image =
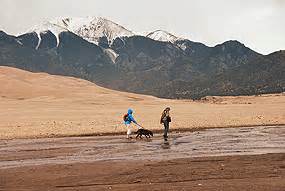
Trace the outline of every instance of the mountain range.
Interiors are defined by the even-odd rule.
[[[142,35],[131,31],[107,19],[99,17],[89,17],[85,18],[62,18],[46,21],[17,36],[10,35],[0,31],[0,65],[14,67],[30,71],[78,77],[94,82],[101,86],[113,89],[157,96],[167,98],[188,98],[197,99],[209,95],[254,95],[266,93],[274,93],[285,92],[285,51],[279,51],[266,55],[259,54],[237,41],[233,40],[211,47],[206,46],[205,44],[178,37],[166,31],[158,30]]]

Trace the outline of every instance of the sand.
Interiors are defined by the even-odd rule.
[[[44,73],[33,73],[9,67],[0,67],[0,139],[43,137],[84,135],[107,133],[121,133],[126,131],[125,127],[122,121],[122,116],[126,113],[128,108],[132,108],[136,119],[144,128],[161,131],[162,127],[159,123],[160,115],[163,109],[168,106],[171,107],[171,112],[172,118],[171,129],[194,129],[220,127],[285,124],[285,94],[279,94],[252,96],[224,97],[208,97],[201,101],[160,99],[155,97],[123,92],[115,91],[103,88],[85,80],[69,77],[51,75]]]

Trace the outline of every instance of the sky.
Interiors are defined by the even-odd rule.
[[[139,0],[36,0],[0,0],[0,29],[9,34],[17,35],[23,33],[36,24],[49,19],[60,17],[73,17],[100,16],[111,20],[134,32],[142,32],[153,31],[158,29],[165,30],[177,36],[204,43],[209,46],[214,46],[228,40],[238,40],[257,52],[264,54],[268,54],[280,50],[285,50],[285,0]]]

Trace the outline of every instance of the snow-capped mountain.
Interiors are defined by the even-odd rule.
[[[109,44],[113,42],[113,40],[119,37],[126,36],[130,36],[134,35],[134,33],[115,23],[107,19],[100,17],[87,17],[83,18],[61,18],[43,22],[39,25],[34,26],[34,27],[27,31],[28,33],[35,32],[37,33],[39,38],[41,40],[40,34],[50,30],[57,38],[57,43],[59,43],[59,39],[58,37],[61,32],[65,31],[69,31],[74,33],[88,41],[93,43],[98,44],[98,42],[101,37],[106,37]],[[39,45],[40,41],[39,39]]]
[[[170,42],[173,43],[178,40],[182,40],[183,38],[178,37],[166,31],[161,30],[157,30],[152,32],[151,32],[146,35],[146,37],[150,38],[154,40],[166,42]]]
[[[98,44],[102,41],[107,44],[107,48],[118,37],[130,36],[139,35],[147,37],[157,41],[169,42],[173,43],[178,40],[183,40],[183,38],[178,37],[166,31],[162,30],[156,30],[152,32],[143,34],[139,33],[135,33],[127,29],[122,26],[107,19],[102,17],[70,17],[66,18],[58,18],[47,21],[42,22],[42,23],[31,28],[25,33],[31,33],[35,32],[39,39],[38,44],[36,48],[38,48],[41,42],[41,34],[45,34],[48,31],[55,35],[57,42],[57,46],[59,43],[59,35],[61,32],[68,31],[73,33],[92,43]]]

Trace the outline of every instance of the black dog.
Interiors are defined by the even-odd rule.
[[[143,135],[147,138],[153,137],[153,135],[152,131],[145,129],[140,129],[135,133],[137,134],[136,138],[140,137],[141,138],[142,138],[142,134]]]

